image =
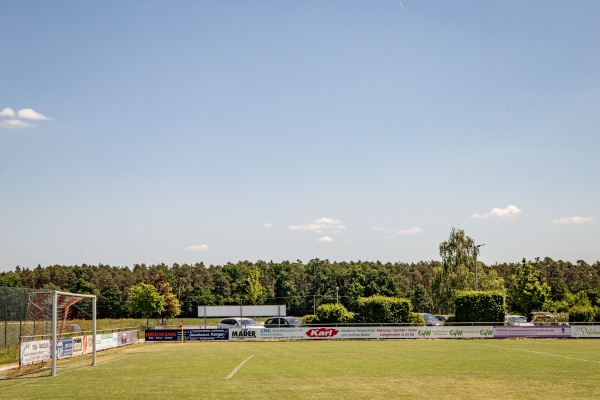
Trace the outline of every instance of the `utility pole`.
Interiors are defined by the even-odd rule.
[[[474,254],[475,274],[475,291],[478,291],[478,272],[477,257],[479,250],[480,247],[485,246],[485,244],[479,244],[481,245],[476,245],[472,248],[474,248]]]

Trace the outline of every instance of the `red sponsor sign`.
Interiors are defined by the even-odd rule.
[[[336,336],[339,332],[339,330],[332,328],[314,328],[306,331],[306,335],[309,337],[314,338],[325,338],[332,337]]]

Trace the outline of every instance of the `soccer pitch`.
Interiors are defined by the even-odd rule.
[[[600,394],[600,339],[445,340],[369,340],[365,341],[327,340],[302,341],[147,343],[99,352],[97,367],[81,366],[81,360],[71,367],[67,363],[59,369],[56,377],[31,377],[0,381],[0,399],[78,399],[181,399],[204,398],[229,399],[249,398],[272,399],[384,399],[417,398],[489,399],[493,398],[544,399],[598,398]]]

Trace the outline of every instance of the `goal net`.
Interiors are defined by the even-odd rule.
[[[96,366],[96,296],[92,295],[53,291],[51,292],[34,292],[29,294],[25,318],[22,324],[19,348],[19,367],[11,371],[12,376],[43,373],[49,370],[51,376],[57,375],[58,360],[69,360],[77,356],[86,356],[80,358],[80,363],[85,362]]]

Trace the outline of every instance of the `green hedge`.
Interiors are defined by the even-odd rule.
[[[579,306],[574,306],[570,308],[569,313],[569,320],[572,322],[594,322],[596,315],[596,311],[595,307],[584,305],[577,305]]]
[[[353,321],[354,314],[350,312],[341,304],[334,304],[326,303],[317,307],[315,315],[307,315],[304,319],[304,323],[309,324],[320,324],[345,323],[349,323]]]
[[[423,326],[427,325],[426,324],[424,317],[420,313],[412,312],[411,315],[411,322],[410,320],[411,325]]]
[[[459,291],[456,296],[455,301],[456,316],[455,316],[457,322],[503,322],[505,318],[505,295],[500,292],[464,291]]]
[[[370,297],[363,297],[359,298],[357,308],[357,314],[354,321],[361,323],[412,323],[412,305],[410,300],[400,298],[375,295]]]

